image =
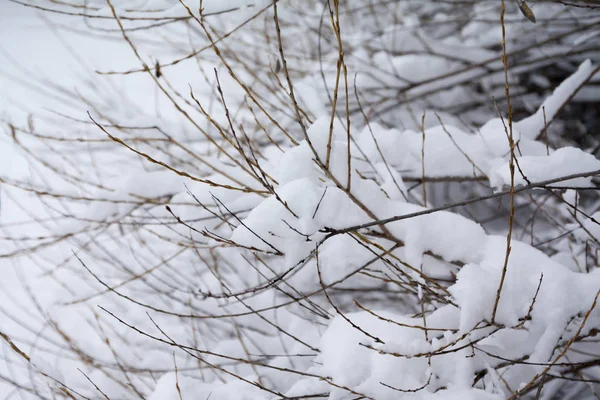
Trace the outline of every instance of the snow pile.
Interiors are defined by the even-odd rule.
[[[591,187],[591,176],[600,170],[600,161],[592,155],[585,152],[579,149],[570,147],[566,147],[554,151],[551,155],[545,156],[526,156],[517,158],[519,167],[519,171],[515,175],[515,185],[523,185],[530,183],[542,182],[572,175],[590,173],[590,176],[563,180],[559,184],[550,186]],[[498,183],[491,183],[495,186],[510,185],[510,169],[508,163],[506,163],[494,171],[494,176],[491,180]]]
[[[398,252],[398,263],[384,263],[379,268],[395,268],[417,284],[435,292],[434,284],[418,272],[426,265],[425,253],[432,254],[447,262],[461,261],[467,264],[458,271],[456,282],[443,291],[448,294],[447,303],[418,318],[378,309],[341,314],[331,322],[320,340],[320,352],[308,373],[327,378],[315,381],[307,378],[295,384],[286,395],[291,397],[330,391],[330,398],[343,398],[350,394],[379,399],[406,397],[423,399],[446,398],[502,399],[506,389],[518,390],[531,381],[535,382],[551,363],[557,363],[564,355],[557,345],[596,328],[600,322],[600,311],[594,306],[600,285],[600,275],[575,273],[523,242],[513,241],[501,293],[498,297],[506,250],[506,238],[486,235],[480,227],[452,213],[438,212],[386,225],[394,239],[404,243],[404,250]],[[293,182],[286,182],[279,193],[282,201],[298,216],[294,226],[292,214],[274,198],[266,200],[252,211],[244,224],[235,230],[232,239],[243,246],[255,246],[269,252],[269,247],[281,249],[286,255],[286,268],[292,268],[308,258],[320,242],[319,264],[309,263],[309,267],[316,270],[303,286],[293,280],[296,287],[308,290],[307,282],[339,283],[361,264],[366,265],[372,253],[352,251],[356,243],[345,239],[342,246],[332,246],[330,242],[341,238],[324,236],[325,228],[343,228],[369,222],[371,218],[356,204],[367,204],[377,218],[408,214],[424,208],[388,199],[380,188],[353,175],[351,196],[333,184],[326,186],[322,183],[326,178],[317,174],[315,166],[306,161],[313,156],[304,142],[288,152],[295,162],[289,163],[287,152],[281,159],[282,165],[295,165]],[[559,167],[571,166],[587,172],[586,157],[559,158],[547,157]],[[269,244],[260,243],[259,237],[266,237],[271,233]],[[507,360],[528,360],[503,367]],[[568,153],[571,149],[559,149],[554,154]],[[523,169],[532,171],[522,157]],[[331,157],[343,163],[346,159]],[[548,178],[533,174],[535,178]]]

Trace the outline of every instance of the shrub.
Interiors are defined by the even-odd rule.
[[[1,329],[6,365],[0,377],[25,398],[269,399],[273,398],[388,399],[405,398],[436,399],[593,398],[600,375],[596,336],[600,328],[598,250],[600,236],[596,178],[600,165],[595,156],[598,96],[598,10],[594,2],[528,4],[532,17],[523,2],[427,1],[375,1],[337,2],[247,1],[123,2],[109,0],[87,4],[51,1],[27,4],[57,15],[74,29],[121,40],[134,57],[135,67],[94,72],[76,91],[42,80],[42,86],[79,105],[57,104],[53,119],[36,114],[24,122],[15,117],[5,119],[5,132],[31,169],[29,177],[2,176],[4,209],[30,208],[27,225],[4,222],[3,259],[13,262],[21,285],[3,294]],[[579,142],[573,119],[590,138]],[[132,80],[125,92],[118,86]]]

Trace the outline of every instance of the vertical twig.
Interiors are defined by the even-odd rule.
[[[422,117],[421,125],[422,137],[421,161],[422,177],[422,185],[423,203],[424,207],[427,207],[427,195],[426,191],[425,170],[425,137],[426,139],[425,130],[425,125],[426,111],[424,111]]]
[[[515,152],[514,154],[515,145],[513,135],[512,112],[512,106],[510,100],[510,89],[508,77],[508,61],[506,49],[506,30],[504,18],[506,9],[504,0],[501,1],[501,10],[500,19],[502,30],[502,60],[504,67],[505,89],[505,94],[507,102],[508,112],[508,137],[510,152],[509,169],[510,171],[509,216],[507,240],[505,257],[500,280],[493,309],[491,323],[495,323],[496,315],[504,283],[506,276],[511,249],[511,242],[515,211],[514,201],[515,193],[515,182],[514,178],[515,172]]]

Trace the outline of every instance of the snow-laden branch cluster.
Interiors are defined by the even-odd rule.
[[[587,121],[600,96],[591,90],[598,78],[597,10],[549,3],[533,8],[536,24],[524,18],[517,4],[453,1],[342,2],[241,1],[92,1],[84,8],[71,3],[39,2],[28,4],[67,19],[84,18],[86,30],[121,40],[129,64],[97,68],[89,83],[74,91],[41,82],[80,106],[57,105],[57,114],[3,119],[7,140],[30,173],[1,175],[3,213],[0,263],[13,267],[16,284],[0,293],[0,331],[5,367],[0,368],[0,378],[24,398],[185,399],[441,399],[592,398],[600,382],[600,356],[596,337],[600,329],[598,248],[600,237],[597,183],[600,168],[593,139],[576,144],[566,113]],[[6,219],[5,206],[20,218]]]

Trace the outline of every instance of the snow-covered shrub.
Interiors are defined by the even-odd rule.
[[[18,286],[2,288],[0,329],[6,364],[0,375],[25,398],[272,399],[278,398],[381,399],[422,399],[593,398],[600,378],[598,347],[600,276],[597,257],[600,235],[595,177],[600,173],[600,162],[584,148],[552,146],[560,130],[548,132],[549,121],[561,128],[560,111],[598,77],[597,11],[553,3],[533,8],[537,25],[524,18],[516,4],[497,2],[361,1],[351,2],[233,1],[112,1],[81,4],[40,2],[35,6],[85,17],[85,29],[121,39],[134,58],[126,68],[111,67],[75,91],[56,90],[81,102],[48,118],[6,119],[7,140],[31,170],[27,176],[2,176],[3,205],[32,224],[3,222],[2,259],[13,263]],[[546,70],[556,63],[562,80],[556,83]],[[587,92],[587,102],[598,101],[598,94]]]

